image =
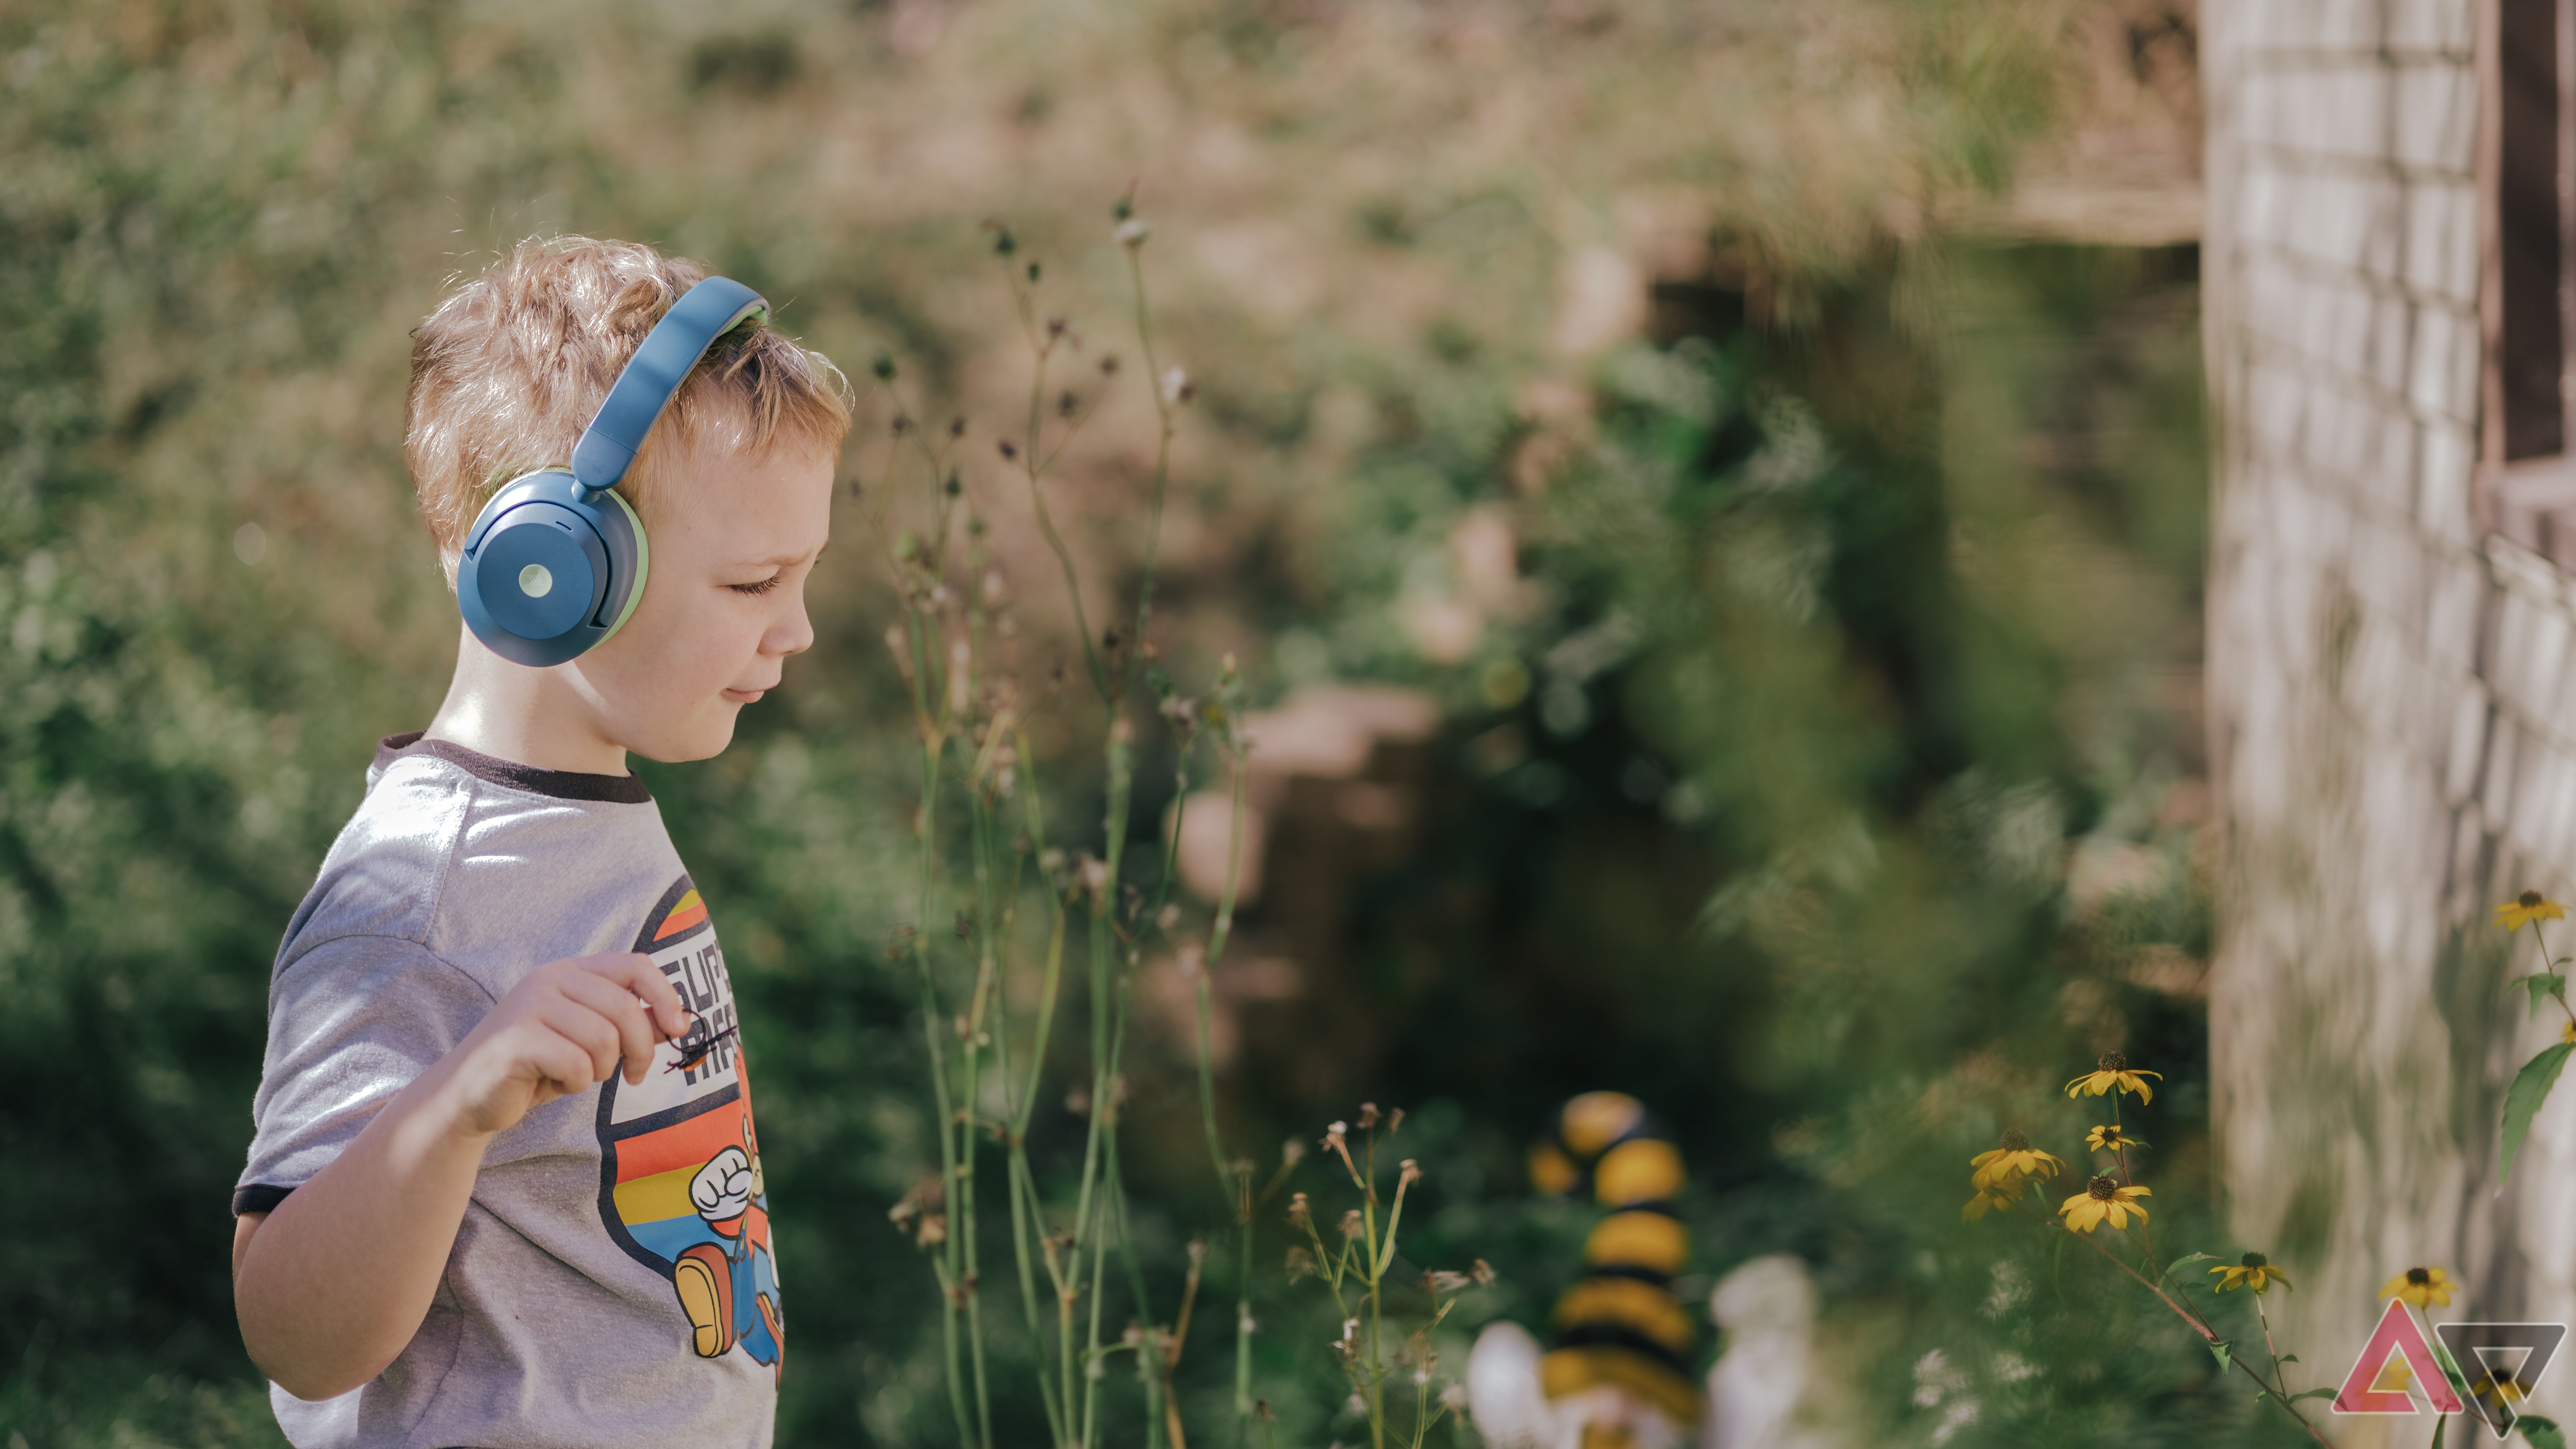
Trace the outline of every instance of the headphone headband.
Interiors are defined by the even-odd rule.
[[[728,278],[711,276],[695,284],[660,319],[626,365],[572,452],[572,474],[587,498],[612,489],[623,479],[651,428],[690,371],[716,339],[747,318],[767,312],[766,302],[749,288]]]

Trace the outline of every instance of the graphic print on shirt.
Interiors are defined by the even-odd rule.
[[[603,1084],[597,1121],[602,1151],[601,1213],[609,1234],[627,1253],[669,1281],[692,1330],[693,1352],[710,1359],[739,1348],[755,1362],[776,1369],[783,1350],[783,1325],[763,1177],[729,977],[705,904],[685,874],[658,901],[632,949],[647,954],[695,1016],[685,1038],[661,1045],[645,1082],[631,1087],[616,1073]]]

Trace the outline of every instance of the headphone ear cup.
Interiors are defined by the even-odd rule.
[[[609,557],[610,582],[594,612],[593,624],[602,630],[596,642],[602,643],[614,636],[632,615],[645,590],[650,570],[650,549],[646,531],[639,516],[623,496],[614,490],[602,495],[594,506],[594,521]]]
[[[461,611],[478,640],[503,657],[530,667],[547,667],[573,659],[605,639],[631,610],[642,534],[630,509],[588,502],[569,473],[552,468],[523,476],[498,491],[476,519],[459,561],[457,592]]]

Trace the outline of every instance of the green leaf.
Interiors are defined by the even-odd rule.
[[[2576,1043],[2561,1043],[2538,1054],[2522,1068],[2508,1090],[2503,1115],[2503,1132],[2499,1182],[2508,1180],[2516,1153],[2536,1113],[2545,1102],[2571,1051],[2576,1051]]]
[[[2213,1262],[2220,1261],[2219,1256],[2201,1251],[2174,1260],[2165,1267],[2160,1277],[2172,1275],[2188,1265],[2205,1261]]]
[[[2299,1362],[2297,1354],[2281,1355],[2277,1362],[2285,1365],[2291,1363]]]
[[[2288,1402],[2294,1404],[2311,1398],[2333,1398],[2339,1390],[2333,1388],[2316,1388],[2290,1396]]]
[[[2516,983],[2526,988],[2529,1007],[2535,1014],[2539,1012],[2544,1001],[2553,996],[2564,996],[2564,978],[2552,973],[2536,973],[2518,978]]]
[[[2566,1449],[2566,1437],[2557,1422],[2540,1416],[2526,1414],[2518,1417],[2515,1426],[2535,1449]]]
[[[2231,1366],[2232,1341],[2218,1340],[2208,1342],[2207,1346],[2212,1355],[2222,1376]]]

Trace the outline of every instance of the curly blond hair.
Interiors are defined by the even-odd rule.
[[[528,240],[446,298],[416,329],[406,401],[405,456],[419,506],[452,589],[463,543],[485,499],[502,484],[530,470],[568,463],[574,443],[629,358],[678,297],[708,273],[703,266],[640,244],[565,236]],[[782,443],[836,450],[850,425],[849,383],[830,361],[757,320],[736,328],[712,344],[655,425],[619,490],[649,526],[656,520],[657,484],[670,458],[711,442],[757,456]]]

